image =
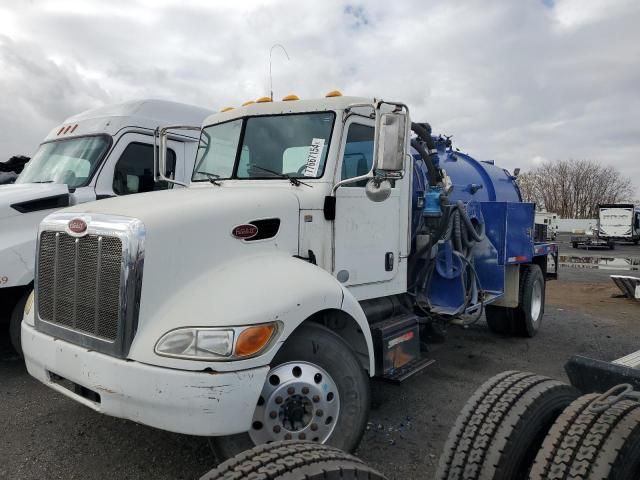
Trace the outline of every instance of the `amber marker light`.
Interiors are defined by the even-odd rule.
[[[259,325],[246,328],[239,334],[235,345],[235,349],[234,353],[236,357],[245,357],[253,355],[259,352],[268,344],[276,330],[276,323],[271,323],[269,324]]]

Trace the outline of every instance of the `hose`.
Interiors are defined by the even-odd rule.
[[[429,155],[419,142],[415,138],[411,140],[411,145],[414,149],[418,151],[424,161],[428,171],[428,180],[430,186],[436,186],[437,184],[438,173]]]
[[[411,122],[411,128],[421,140],[425,142],[429,151],[430,152],[425,151],[419,143],[419,142],[412,140],[411,145],[418,151],[425,161],[429,174],[429,186],[435,186],[442,180],[440,171],[435,167],[438,157],[436,146],[431,135],[431,126],[427,123],[420,124]]]

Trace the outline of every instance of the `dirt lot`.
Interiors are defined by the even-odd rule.
[[[562,268],[562,280],[548,284],[545,322],[539,335],[533,339],[503,338],[490,334],[482,322],[466,329],[455,327],[450,330],[447,342],[433,346],[431,355],[437,362],[422,374],[399,387],[376,382],[373,387],[375,403],[368,429],[358,452],[361,457],[393,479],[421,479],[431,478],[448,431],[468,396],[489,376],[507,369],[529,370],[564,379],[563,364],[574,353],[610,360],[640,348],[640,303],[610,296],[619,292],[607,279],[608,271],[568,268]],[[102,416],[44,387],[29,377],[21,361],[11,354],[3,332],[0,344],[0,478],[41,479],[195,479],[216,464],[207,439],[167,433],[130,422]]]

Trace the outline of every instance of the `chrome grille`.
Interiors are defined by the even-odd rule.
[[[56,231],[46,231],[41,233],[38,263],[38,312],[41,320],[109,341],[117,340],[120,320],[120,302],[122,255],[122,243],[119,237],[100,235],[88,235],[76,238],[64,232]]]

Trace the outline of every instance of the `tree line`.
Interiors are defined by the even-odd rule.
[[[562,218],[598,218],[598,204],[630,202],[633,196],[634,188],[631,179],[624,177],[616,168],[591,160],[561,160],[563,161],[545,162],[528,172],[519,175],[518,182],[524,202],[535,202],[538,209],[543,209],[557,214]]]

